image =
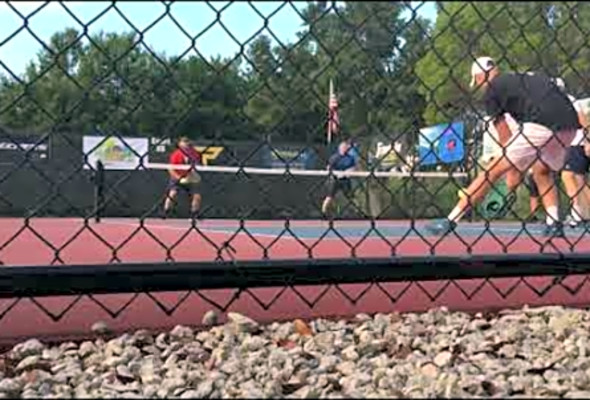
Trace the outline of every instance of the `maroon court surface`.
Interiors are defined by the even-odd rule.
[[[37,266],[79,264],[140,263],[144,262],[237,260],[378,257],[401,256],[492,254],[502,253],[519,254],[586,252],[590,250],[590,242],[583,231],[569,231],[566,239],[548,241],[540,235],[541,226],[497,221],[487,228],[482,224],[463,223],[456,234],[441,239],[425,233],[423,220],[411,225],[410,221],[378,221],[373,228],[370,221],[336,221],[331,229],[327,221],[253,221],[217,220],[198,221],[194,228],[187,220],[168,220],[106,219],[99,223],[77,219],[16,219],[0,218],[0,261],[7,266]],[[52,338],[88,336],[93,322],[103,321],[116,331],[139,329],[165,329],[178,324],[199,325],[204,313],[213,309],[240,312],[262,321],[302,318],[349,316],[360,313],[420,311],[439,306],[468,311],[551,304],[578,305],[590,304],[590,291],[586,290],[586,276],[569,276],[558,285],[552,285],[553,278],[546,277],[485,280],[389,283],[376,285],[363,284],[307,287],[251,289],[241,293],[231,289],[191,292],[124,294],[12,299],[0,299],[0,341],[4,343],[31,336]],[[225,241],[231,244],[232,251],[222,248]]]

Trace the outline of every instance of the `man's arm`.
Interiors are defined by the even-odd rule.
[[[588,118],[587,118],[585,113],[581,110],[578,111],[578,116],[579,122],[582,128],[584,133],[584,137],[582,141],[582,143],[584,147],[584,151],[587,157],[590,157],[590,133],[589,129],[590,129]]]
[[[172,179],[176,180],[180,180],[182,178],[180,174],[175,170],[172,168],[171,167],[168,171]]]
[[[498,137],[501,147],[505,147],[512,135],[512,133],[506,121],[504,114],[503,114],[493,119],[494,127],[498,133]]]
[[[582,127],[582,129],[588,129],[589,127],[588,119],[583,111],[579,111],[578,114],[578,116],[579,122]]]
[[[498,78],[496,78],[487,89],[483,101],[487,115],[492,119],[494,126],[498,135],[499,144],[503,147],[507,144],[512,134],[505,118],[505,98],[502,94],[504,89],[497,84]]]
[[[346,169],[347,172],[356,170],[358,165],[358,156],[357,149],[353,147],[351,147],[349,151],[349,156],[352,158],[353,162],[352,166],[350,168]]]

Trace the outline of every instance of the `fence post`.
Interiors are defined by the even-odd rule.
[[[100,159],[96,164],[96,168],[94,174],[94,214],[96,223],[100,223],[101,217],[101,213],[104,201],[104,166]]]

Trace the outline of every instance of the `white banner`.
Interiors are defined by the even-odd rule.
[[[140,157],[143,156],[142,161],[142,165],[147,165],[149,161],[148,158],[149,142],[147,138],[120,138],[112,136],[108,137],[96,136],[83,136],[83,151],[88,157],[88,161],[84,165],[84,169],[96,168],[96,161],[101,160],[105,169],[109,170],[132,170],[137,168],[140,164]]]

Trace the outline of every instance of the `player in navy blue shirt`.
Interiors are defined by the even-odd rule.
[[[327,169],[335,171],[351,171],[355,169],[357,164],[357,158],[354,153],[350,141],[344,141],[339,144],[338,151],[329,158]],[[342,190],[347,197],[352,189],[350,178],[346,177],[342,177],[330,176],[328,183],[328,193],[323,202],[322,207],[322,212],[324,216],[326,216],[329,208],[338,191]]]

